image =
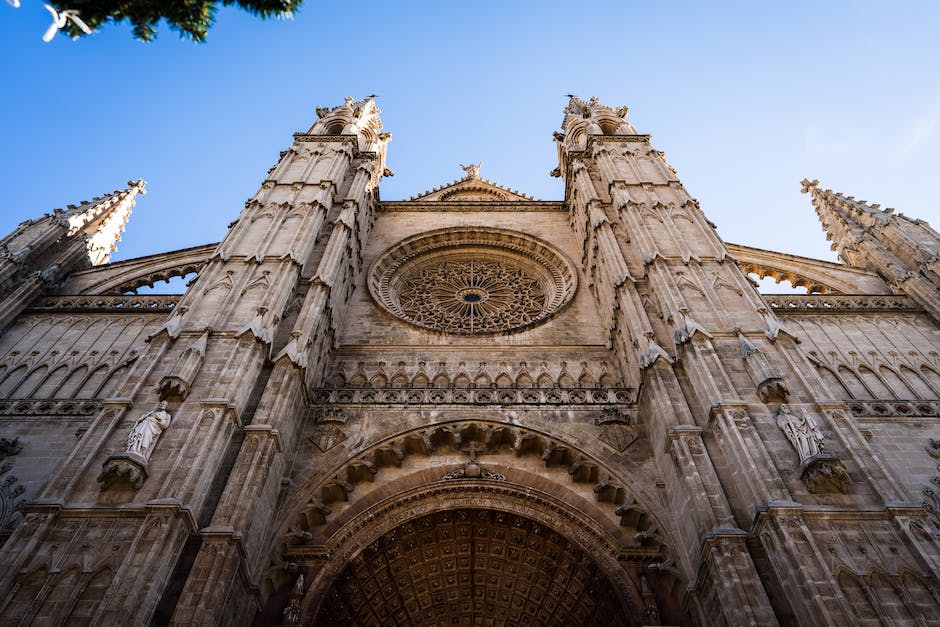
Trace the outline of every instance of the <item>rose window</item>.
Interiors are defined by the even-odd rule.
[[[575,289],[575,274],[569,263],[553,248],[523,234],[494,229],[440,231],[409,239],[380,257],[370,272],[370,288],[377,301],[391,313],[415,326],[449,333],[480,334],[517,331],[546,320],[569,301]]]

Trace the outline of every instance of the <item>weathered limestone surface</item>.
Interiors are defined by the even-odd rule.
[[[475,624],[487,618],[500,624],[749,625],[932,624],[940,603],[940,236],[923,222],[803,182],[844,265],[725,243],[659,151],[627,121],[627,110],[572,97],[555,138],[565,200],[539,201],[480,177],[482,163],[462,166],[466,176],[404,201],[379,201],[388,140],[372,97],[321,109],[307,133],[298,133],[219,243],[111,264],[107,259],[143,183],[24,224],[1,241],[0,272],[0,624]],[[135,290],[163,279],[196,274],[183,295],[139,296]],[[757,292],[748,274],[804,286],[808,294],[764,296]]]

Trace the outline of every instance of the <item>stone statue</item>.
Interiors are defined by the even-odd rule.
[[[141,416],[136,422],[128,437],[126,453],[133,453],[142,457],[146,460],[149,459],[154,444],[164,430],[170,425],[171,419],[170,413],[166,411],[168,401],[162,400],[157,408]]]
[[[300,573],[292,589],[289,601],[283,612],[284,625],[300,625],[302,618],[302,614],[300,602],[303,596],[304,582],[304,574]]]
[[[468,175],[464,178],[471,179],[475,179],[479,178],[479,172],[483,164],[482,161],[476,164],[471,164],[466,166],[460,163],[460,168],[465,171]]]
[[[800,456],[801,463],[822,453],[824,449],[824,442],[822,434],[814,420],[803,409],[801,417],[792,413],[787,405],[781,404],[777,417],[777,425],[785,434]]]

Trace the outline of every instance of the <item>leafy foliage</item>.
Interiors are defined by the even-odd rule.
[[[97,30],[110,20],[116,22],[127,20],[132,24],[135,37],[145,41],[151,40],[156,36],[158,24],[162,18],[175,30],[197,42],[205,41],[208,29],[212,26],[217,5],[235,5],[244,10],[263,18],[289,16],[298,9],[303,0],[55,0],[51,4],[60,11],[69,10],[77,12],[83,22],[93,30]],[[70,36],[79,37],[87,34],[70,21],[64,28]]]

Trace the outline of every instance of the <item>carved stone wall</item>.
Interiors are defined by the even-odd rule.
[[[626,120],[627,110],[572,97],[556,138],[565,200],[543,202],[479,177],[480,164],[465,166],[466,177],[404,201],[379,201],[387,139],[372,97],[320,108],[308,133],[297,133],[219,243],[90,268],[73,258],[69,275],[23,276],[24,238],[46,246],[63,235],[54,215],[21,226],[0,253],[4,324],[0,346],[0,622],[14,624],[492,624],[754,625],[933,624],[940,605],[940,341],[933,286],[940,240],[929,228],[805,185],[850,266],[725,243],[659,151]],[[182,296],[141,296],[129,293],[156,280],[195,273]],[[758,294],[747,273],[801,284],[814,294],[769,296]]]

